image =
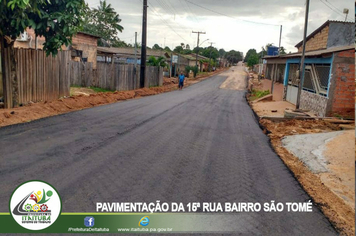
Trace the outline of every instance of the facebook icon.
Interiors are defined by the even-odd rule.
[[[85,217],[84,221],[84,225],[87,227],[93,227],[94,225],[94,217]]]

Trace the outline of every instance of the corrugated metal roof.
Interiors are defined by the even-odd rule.
[[[114,47],[98,47],[97,51],[100,53],[113,54],[123,56],[134,56],[135,54],[135,48],[122,47],[118,48]],[[152,56],[159,57],[161,56],[169,58],[170,57],[169,54],[162,50],[159,50],[147,49],[147,56]],[[136,52],[137,56],[141,55],[141,49],[137,49]]]
[[[326,49],[313,51],[306,52],[305,55],[306,57],[315,56],[319,56],[325,54],[341,51],[352,50],[350,49],[355,49],[355,45],[350,45],[348,46],[334,47]],[[279,58],[281,59],[286,58],[301,57],[302,55],[302,53],[290,53],[292,54],[288,54],[276,56],[266,56],[262,59],[275,59]]]

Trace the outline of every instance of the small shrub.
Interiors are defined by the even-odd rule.
[[[252,96],[256,98],[256,99],[261,98],[265,96],[270,94],[270,91],[268,90],[263,91],[257,90],[252,90]]]
[[[185,69],[187,75],[189,75],[190,71],[193,71],[194,75],[195,78],[198,73],[198,67],[196,66],[186,66]]]

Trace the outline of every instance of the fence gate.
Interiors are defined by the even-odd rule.
[[[298,84],[297,71],[299,67],[299,65],[297,64],[290,64],[290,69],[288,79],[287,93],[286,100],[291,103],[294,104],[298,103],[297,102],[298,88]]]

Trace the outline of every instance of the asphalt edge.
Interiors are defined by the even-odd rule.
[[[247,104],[248,104],[252,111],[255,119],[258,124],[260,128],[267,137],[269,146],[271,147],[273,151],[279,158],[286,167],[288,171],[293,177],[297,182],[298,184],[303,190],[312,202],[317,208],[325,217],[328,221],[330,225],[338,234],[342,234],[342,230],[337,228],[327,215],[324,213],[321,207],[324,203],[317,203],[314,198],[313,198],[299,181],[295,174],[294,173],[288,166],[280,155],[278,154],[271,141],[271,138],[267,135],[273,133],[260,123],[261,119],[254,110],[251,106],[247,96],[245,96]],[[251,92],[247,92],[248,95]]]

